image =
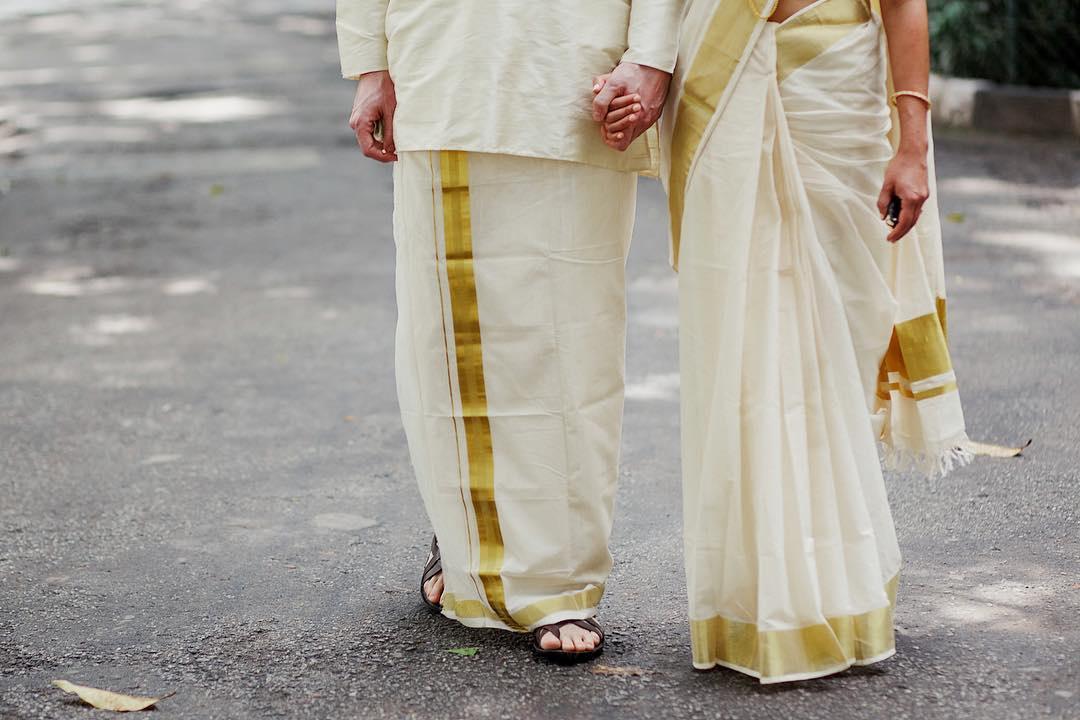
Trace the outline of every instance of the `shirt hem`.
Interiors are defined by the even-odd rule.
[[[558,154],[526,149],[515,149],[466,143],[403,145],[397,142],[396,152],[458,151],[496,155],[505,155],[535,159],[577,163],[619,171],[633,173],[641,173],[649,171],[652,166],[648,157],[629,159],[620,162],[616,156],[614,162],[606,162],[590,153],[582,154]],[[618,151],[611,150],[613,154]]]

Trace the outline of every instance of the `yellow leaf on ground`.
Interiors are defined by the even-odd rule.
[[[1009,447],[977,442],[970,442],[967,448],[976,455],[998,458],[1011,458],[1020,456],[1024,450],[1032,444],[1033,440],[1029,439],[1026,443],[1019,447]]]
[[[649,671],[637,667],[629,666],[611,666],[599,664],[591,666],[590,670],[593,674],[609,676],[624,677],[636,677],[648,674]]]
[[[120,712],[141,711],[151,707],[160,701],[175,694],[174,692],[157,697],[132,696],[75,684],[65,680],[55,680],[51,683],[66,692],[76,694],[85,702],[96,708]]]

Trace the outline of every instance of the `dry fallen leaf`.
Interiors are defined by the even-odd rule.
[[[967,448],[976,455],[998,458],[1011,458],[1021,456],[1024,450],[1031,446],[1033,439],[1029,439],[1026,443],[1019,447],[1008,447],[990,444],[975,442],[970,442]]]
[[[609,676],[624,677],[638,677],[647,674],[649,671],[637,667],[629,666],[610,666],[601,664],[592,666],[590,670],[593,674]]]
[[[66,692],[76,694],[85,702],[96,708],[120,712],[139,711],[149,708],[164,699],[173,696],[175,692],[156,697],[132,696],[75,684],[65,680],[53,680],[52,684]]]

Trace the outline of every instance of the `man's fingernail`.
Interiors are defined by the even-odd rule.
[[[642,111],[640,110],[642,109],[640,105],[635,105],[634,108],[634,112]]]

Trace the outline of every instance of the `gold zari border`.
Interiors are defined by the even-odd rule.
[[[827,0],[822,3],[797,14],[780,25],[777,30],[777,70],[778,82],[783,82],[789,75],[826,51],[842,39],[856,27],[869,21],[871,17],[870,9],[865,0]]]
[[[897,373],[909,385],[907,389],[910,396],[910,384],[950,372],[952,368],[947,339],[947,318],[946,301],[939,297],[936,301],[936,311],[898,324],[895,328],[879,372],[878,383],[879,398],[890,384],[889,372]],[[933,397],[934,389],[911,395],[916,400]],[[902,387],[892,388],[903,391]],[[943,394],[946,390],[936,394]]]
[[[593,586],[576,593],[551,597],[514,611],[513,616],[518,625],[528,628],[536,626],[544,619],[554,614],[569,611],[582,611],[594,609],[601,600],[604,590],[603,586]],[[441,600],[444,610],[459,619],[483,618],[505,622],[503,618],[494,613],[478,600],[460,599],[447,592]]]
[[[473,257],[470,197],[467,153],[458,151],[441,151],[440,157],[446,267],[451,303],[456,361],[468,465],[470,499],[475,515],[479,547],[478,576],[491,609],[500,620],[511,628],[519,629],[519,625],[507,610],[501,573],[504,555],[504,546],[495,498],[494,461],[483,366],[482,344]]]
[[[678,267],[679,252],[685,200],[690,171],[705,133],[735,72],[742,61],[754,31],[763,20],[744,0],[721,0],[711,19],[684,81],[671,140],[671,168],[669,182],[669,203],[672,243],[673,266]]]
[[[857,615],[828,618],[825,623],[792,630],[760,631],[755,624],[718,617],[690,622],[694,665],[700,668],[709,668],[718,664],[745,672],[767,682],[806,678],[838,671],[856,664],[873,662],[889,656],[895,649],[893,618],[899,575],[885,585],[889,604],[885,607]]]

